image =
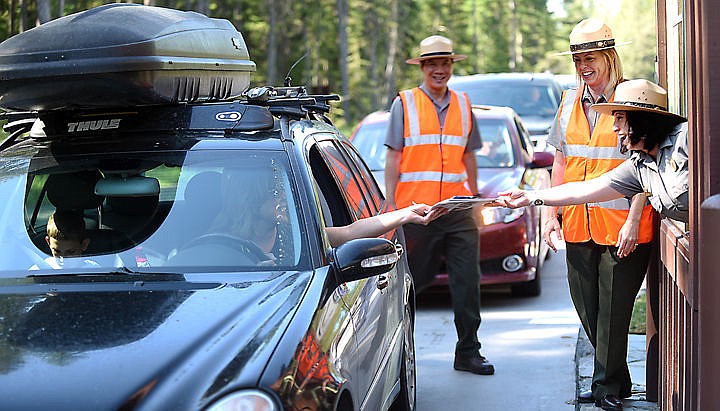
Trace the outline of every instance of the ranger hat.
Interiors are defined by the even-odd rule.
[[[434,58],[440,58],[444,57],[451,58],[453,62],[466,59],[465,55],[453,54],[453,45],[451,40],[445,37],[437,35],[433,35],[422,40],[420,44],[420,56],[406,60],[407,64],[418,64],[423,61]]]
[[[667,94],[666,90],[654,83],[643,79],[624,81],[616,86],[613,103],[600,103],[592,105],[591,109],[602,114],[612,115],[612,111],[638,111],[654,113],[672,117],[676,119],[686,121],[684,117],[675,114],[668,111],[667,106]]]
[[[574,27],[569,36],[570,42],[570,50],[558,53],[555,55],[564,55],[589,52],[612,48],[629,44],[631,42],[616,43],[611,30],[603,21],[593,18],[589,18],[581,21]]]

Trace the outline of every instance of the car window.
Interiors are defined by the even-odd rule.
[[[527,130],[522,122],[518,118],[514,118],[514,122],[519,133],[520,141],[523,151],[528,154],[531,158],[534,151],[534,146],[531,141],[530,134]]]
[[[383,170],[385,165],[385,161],[387,150],[384,144],[389,121],[379,121],[381,122],[366,123],[360,126],[353,137],[352,143],[358,150],[367,162],[368,167],[372,170]]]
[[[521,116],[554,116],[559,103],[553,90],[549,85],[519,84],[504,84],[480,82],[473,83],[450,84],[451,88],[467,92],[472,104],[479,105],[507,106],[512,108]]]
[[[475,151],[478,168],[513,167],[515,164],[515,159],[514,152],[512,148],[511,132],[508,127],[509,123],[502,119],[494,118],[485,118],[481,116],[476,116],[482,139],[482,147]]]
[[[344,153],[335,145],[332,140],[318,142],[318,146],[322,154],[328,165],[336,183],[348,204],[354,215],[354,219],[366,218],[374,215],[378,208],[363,181],[358,178],[358,170],[348,159]]]
[[[132,271],[185,273],[260,268],[267,265],[298,268],[310,265],[303,259],[306,234],[301,206],[286,153],[240,150],[159,151],[132,153],[65,154],[61,156],[37,155],[21,171],[5,172],[0,182],[0,192],[5,200],[0,206],[4,223],[0,228],[0,276],[22,269],[48,275],[63,270],[107,272],[109,268],[126,268]],[[57,228],[59,233],[72,231],[79,226],[88,242],[80,254],[53,255],[53,238],[48,228]],[[66,251],[76,251],[77,247],[66,247]]]
[[[345,152],[350,158],[350,162],[355,169],[359,180],[362,184],[367,194],[365,195],[366,201],[371,202],[374,204],[373,210],[376,211],[380,210],[385,199],[383,194],[366,163],[354,146],[348,142],[343,140],[341,144],[345,148]]]
[[[348,209],[348,205],[344,198],[339,186],[328,164],[319,149],[318,144],[313,144],[309,151],[309,161],[315,183],[317,188],[325,226],[331,227],[350,224],[352,220]]]

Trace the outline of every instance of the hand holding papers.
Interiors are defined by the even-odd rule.
[[[449,211],[449,212],[469,209],[478,206],[498,206],[497,199],[495,198],[483,198],[479,196],[455,196],[432,205],[432,209],[443,208]]]

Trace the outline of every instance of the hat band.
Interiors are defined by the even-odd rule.
[[[570,44],[570,51],[574,52],[579,51],[591,49],[602,48],[607,48],[615,46],[615,41],[616,40],[612,39],[605,40],[595,41],[577,44]]]
[[[654,104],[644,103],[629,101],[614,101],[613,104],[624,105],[636,106],[636,107],[652,109],[657,110],[668,111],[667,108],[659,105]]]
[[[419,57],[425,58],[423,57],[440,56],[448,56],[452,55],[452,52],[433,52],[432,53],[428,53],[420,54],[422,55]]]

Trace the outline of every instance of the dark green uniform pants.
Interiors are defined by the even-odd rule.
[[[407,256],[417,293],[431,285],[435,274],[439,272],[444,258],[447,269],[455,324],[458,338],[454,355],[466,357],[479,357],[480,344],[477,335],[481,320],[480,313],[479,272],[479,241],[477,227],[471,210],[453,212],[441,217],[425,226],[413,224],[405,224],[404,230],[408,252]]]
[[[608,393],[623,398],[630,396],[632,384],[627,362],[628,335],[634,302],[645,275],[651,250],[650,244],[641,244],[628,256],[621,259],[617,257],[617,247],[600,245],[591,241],[584,243],[566,243],[569,288],[573,302],[589,340],[595,349],[595,356],[592,389],[595,398],[601,398]]]

